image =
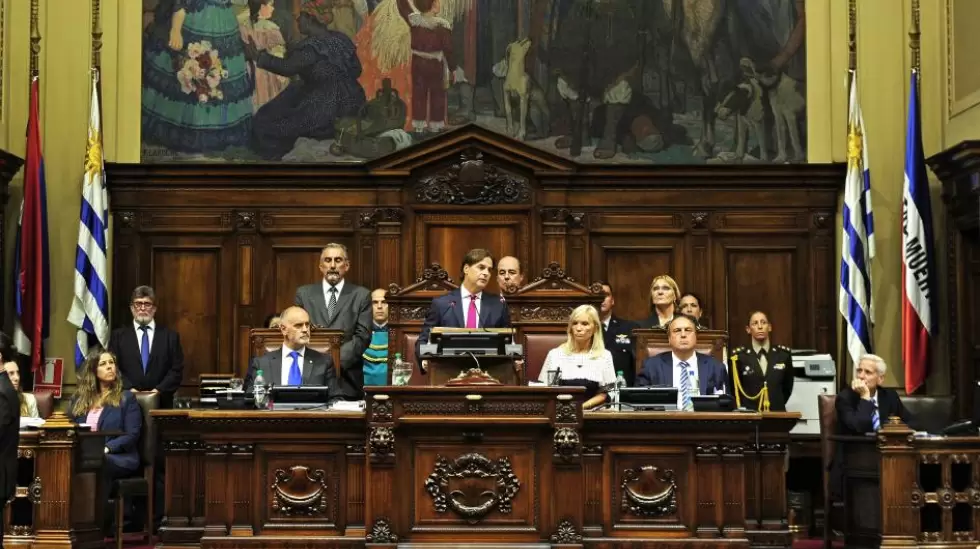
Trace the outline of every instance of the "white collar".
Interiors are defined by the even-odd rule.
[[[282,350],[283,357],[289,357],[289,354],[294,351],[283,343]],[[299,358],[304,358],[306,349],[305,345],[303,348],[295,350],[299,353]]]
[[[695,352],[689,359],[685,360],[681,360],[675,353],[671,352],[672,362],[673,366],[676,367],[682,362],[686,362],[691,368],[695,367],[697,363],[697,353]]]
[[[461,300],[465,303],[467,299],[468,299],[470,295],[475,295],[478,302],[482,297],[482,291],[473,294],[467,290],[464,286],[460,286]]]
[[[151,320],[146,326],[149,328],[148,332],[155,332],[155,320]],[[141,331],[141,325],[137,322],[134,320],[133,322],[134,326],[137,331]]]
[[[764,349],[768,353],[770,350],[770,343],[768,338],[764,344],[759,344],[756,340],[752,339],[752,346],[755,353],[758,354],[760,349]]]
[[[345,281],[343,278],[337,284],[333,286],[325,279],[323,279],[322,283],[324,294],[325,296],[329,296],[330,289],[333,287],[337,289],[337,293],[338,299],[342,292]]]

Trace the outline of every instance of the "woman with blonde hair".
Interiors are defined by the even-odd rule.
[[[539,381],[550,384],[558,384],[564,386],[584,386],[586,390],[586,400],[582,408],[589,409],[604,403],[607,399],[606,390],[617,381],[611,353],[605,349],[599,316],[595,308],[590,305],[581,305],[571,312],[567,328],[568,339],[561,345],[549,351],[539,376]]]
[[[39,418],[40,416],[35,395],[28,393],[24,393],[20,381],[19,366],[16,361],[17,354],[11,339],[7,334],[0,332],[0,363],[18,394],[21,417],[26,417]]]
[[[650,288],[650,297],[652,308],[652,313],[650,317],[638,322],[638,327],[646,329],[665,329],[678,311],[678,301],[680,297],[680,291],[677,283],[670,275],[659,275],[652,280]]]
[[[112,353],[101,348],[96,348],[88,354],[78,373],[77,389],[70,408],[71,415],[77,424],[86,424],[94,431],[116,431],[124,434],[106,437],[103,481],[106,495],[110,496],[115,480],[132,476],[139,470],[141,464],[138,447],[142,426],[142,412],[134,394],[129,391],[123,391],[122,379],[116,366],[116,358]]]

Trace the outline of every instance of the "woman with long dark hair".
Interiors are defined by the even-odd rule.
[[[17,353],[13,345],[12,339],[6,334],[0,331],[0,364],[2,364],[2,369],[7,373],[10,380],[18,394],[20,411],[21,417],[28,417],[39,418],[40,416],[37,405],[37,401],[33,394],[23,392],[23,388],[21,384],[20,370],[19,365],[16,361]]]

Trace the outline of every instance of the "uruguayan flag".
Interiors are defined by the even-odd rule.
[[[858,98],[856,72],[851,79],[849,106],[847,149],[847,171],[844,195],[839,310],[846,325],[847,350],[855,365],[863,354],[872,353],[872,327],[874,319],[874,311],[871,293],[871,261],[875,254],[873,213],[870,192],[870,180],[865,130]]]
[[[109,300],[107,282],[108,278],[107,251],[108,227],[107,194],[105,190],[100,107],[98,91],[98,70],[93,70],[90,119],[84,169],[79,233],[75,267],[74,296],[68,320],[78,328],[76,350],[76,367],[80,366],[91,345],[98,343],[107,348],[109,337],[108,308]]]

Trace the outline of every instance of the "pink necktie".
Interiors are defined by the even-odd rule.
[[[469,296],[471,300],[468,310],[466,325],[466,328],[471,329],[477,329],[477,321],[478,313],[476,303],[477,296],[473,294]]]

